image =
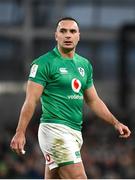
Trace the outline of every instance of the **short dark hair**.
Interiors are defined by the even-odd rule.
[[[76,22],[79,28],[79,24],[76,19],[75,19],[71,17],[64,17],[60,19],[59,19],[56,24],[56,28],[60,22],[66,20],[70,20]]]

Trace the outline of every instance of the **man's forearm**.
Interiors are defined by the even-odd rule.
[[[29,103],[26,101],[25,101],[22,107],[20,114],[18,125],[16,131],[17,132],[21,132],[25,133],[27,127],[32,117],[35,110],[36,104],[34,103],[30,103],[29,101]]]
[[[119,122],[113,115],[109,110],[102,100],[100,98],[95,101],[88,104],[88,105],[93,112],[100,118],[111,124],[115,126],[118,122],[119,124]]]

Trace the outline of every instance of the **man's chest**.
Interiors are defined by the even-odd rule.
[[[50,81],[49,81],[51,86],[59,88],[65,89],[65,90],[70,88],[74,90],[76,92],[85,87],[87,79],[87,75],[86,70],[84,66],[78,63],[71,62],[65,61],[67,62],[61,62],[63,63],[56,64],[52,67],[51,72]]]

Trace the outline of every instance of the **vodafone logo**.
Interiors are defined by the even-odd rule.
[[[81,87],[81,83],[78,79],[74,78],[72,81],[72,88],[74,92],[78,93],[80,91]]]
[[[46,155],[46,159],[49,163],[51,159],[51,158],[49,154]]]

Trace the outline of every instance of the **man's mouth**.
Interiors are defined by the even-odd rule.
[[[69,45],[73,44],[72,43],[72,41],[64,41],[64,44]]]

